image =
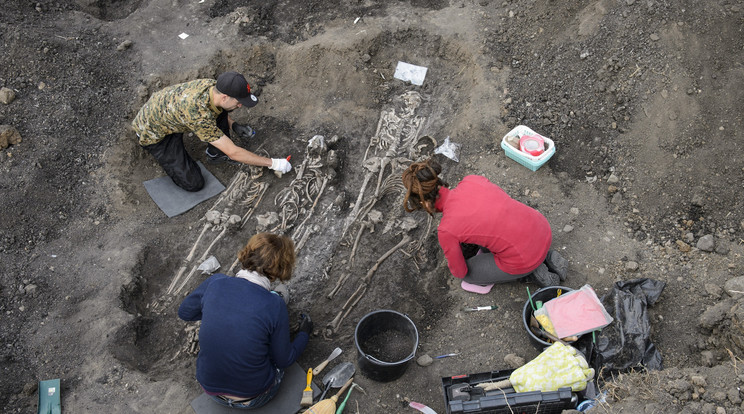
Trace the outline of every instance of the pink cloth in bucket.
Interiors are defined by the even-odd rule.
[[[461,285],[462,289],[470,292],[482,294],[486,294],[490,292],[490,291],[493,286],[493,284],[483,286],[481,285],[477,285],[468,283],[462,280]]]

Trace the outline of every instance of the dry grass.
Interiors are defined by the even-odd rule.
[[[632,369],[629,373],[611,374],[607,378],[603,371],[600,371],[599,377],[601,385],[599,390],[600,394],[605,393],[607,402],[601,401],[598,407],[608,413],[612,413],[610,402],[615,401],[621,401],[631,396],[642,400],[653,401],[657,398],[654,391],[660,389],[660,384],[661,380],[658,372],[645,370],[639,371]]]
[[[744,361],[739,357],[735,355],[734,354],[731,350],[727,348],[726,350],[731,360],[731,363],[733,367],[736,374],[737,375],[739,375],[739,367],[740,363]]]

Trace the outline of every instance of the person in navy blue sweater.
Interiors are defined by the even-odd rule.
[[[307,315],[301,315],[300,330],[294,340],[290,341],[289,319],[286,304],[281,294],[270,290],[271,283],[275,281],[286,282],[291,278],[295,263],[295,246],[290,238],[267,233],[261,233],[253,236],[239,253],[238,258],[243,268],[234,278],[220,273],[212,275],[183,300],[178,311],[178,317],[186,321],[202,320],[199,335],[200,350],[197,359],[196,379],[204,390],[216,402],[226,406],[247,409],[260,407],[268,402],[277,392],[285,369],[294,363],[305,349],[314,325]]]

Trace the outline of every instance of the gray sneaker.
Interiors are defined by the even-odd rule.
[[[561,256],[559,252],[554,250],[550,250],[544,262],[547,266],[550,271],[554,273],[558,274],[561,282],[566,280],[568,267],[569,264],[567,260]]]
[[[560,282],[560,278],[558,274],[553,273],[549,271],[548,267],[543,263],[531,274],[527,278],[527,282],[533,283],[537,284],[541,288],[549,286],[558,286]]]

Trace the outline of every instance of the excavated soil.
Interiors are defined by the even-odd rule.
[[[213,254],[226,274],[234,273],[235,252],[258,230],[290,234],[298,246],[298,268],[290,286],[292,323],[302,311],[312,316],[316,329],[299,363],[304,367],[319,365],[337,346],[344,351],[334,362],[357,360],[353,333],[358,320],[374,310],[391,309],[409,316],[419,331],[418,357],[457,353],[429,364],[411,363],[402,378],[386,384],[355,376],[364,393],[354,391],[345,411],[365,413],[413,412],[407,402],[418,401],[443,414],[442,377],[506,369],[539,355],[521,323],[529,283],[507,283],[482,296],[464,291],[449,273],[434,233],[438,217],[403,212],[400,172],[412,160],[429,157],[447,138],[460,145],[459,162],[438,154],[445,180],[454,185],[467,174],[482,174],[547,217],[553,229],[553,246],[570,262],[566,287],[592,286],[601,297],[619,281],[648,278],[667,283],[659,300],[648,309],[652,341],[663,357],[663,371],[603,373],[604,402],[593,411],[633,413],[741,413],[744,345],[744,216],[742,139],[744,98],[744,1],[579,0],[570,2],[518,0],[289,1],[285,0],[41,0],[5,2],[0,13],[0,208],[0,406],[4,413],[35,412],[38,380],[61,378],[63,411],[78,413],[190,413],[190,402],[202,392],[194,379],[197,325],[176,318],[179,300],[207,276],[194,268]],[[229,190],[179,216],[168,218],[150,198],[142,183],[164,173],[137,144],[129,123],[150,94],[167,85],[217,75],[227,69],[245,73],[261,104],[232,114],[258,131],[255,138],[240,145],[273,157],[291,155],[295,170],[283,176],[229,164],[207,164],[202,143],[187,135],[187,147]],[[500,139],[517,125],[526,125],[555,142],[556,154],[535,173],[505,156]],[[428,68],[421,87],[393,77],[399,60]],[[462,308],[494,304],[496,311],[464,312]],[[239,215],[239,226],[225,224],[230,215]]]

